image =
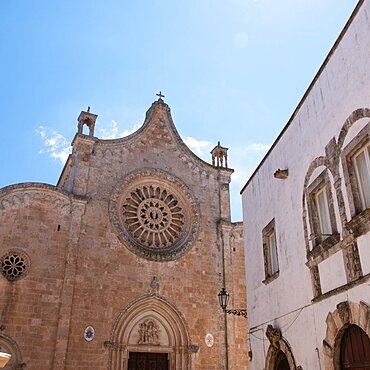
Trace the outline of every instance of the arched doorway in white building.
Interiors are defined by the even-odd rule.
[[[328,314],[326,320],[327,329],[326,330],[326,336],[323,342],[325,365],[325,370],[370,370],[370,307],[368,303],[361,301],[357,303],[349,301],[339,302],[334,311]]]
[[[190,345],[190,339],[184,318],[176,308],[162,297],[152,294],[140,298],[129,304],[121,313],[118,317],[114,325],[110,341],[107,345],[110,349],[109,369],[114,370],[145,370],[149,369],[162,370],[191,370],[191,357],[193,352],[197,349]]]
[[[357,325],[349,325],[345,331],[341,340],[340,353],[340,357],[341,369],[346,370],[370,370],[370,339],[366,333]]]
[[[280,329],[271,325],[268,325],[266,331],[266,335],[270,343],[267,353],[266,358],[265,370],[297,370],[301,367],[297,367],[291,348],[287,340],[283,337]]]

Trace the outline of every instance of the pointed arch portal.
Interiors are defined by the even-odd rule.
[[[118,317],[114,325],[110,343],[109,341],[110,353],[110,364],[109,369],[114,370],[135,370],[139,368],[142,370],[149,369],[166,370],[191,370],[191,353],[194,352],[190,343],[189,334],[185,322],[179,311],[162,297],[155,295],[151,295],[142,297],[128,305],[121,313]]]

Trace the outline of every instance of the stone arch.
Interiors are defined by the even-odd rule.
[[[339,134],[338,139],[338,148],[341,150],[348,132],[351,127],[359,120],[363,118],[370,118],[370,109],[368,108],[359,108],[351,113],[351,115],[347,118],[342,127]]]
[[[103,343],[110,349],[109,370],[127,370],[128,365],[129,352],[155,352],[168,354],[169,366],[170,370],[191,370],[191,353],[197,351],[196,346],[191,346],[189,333],[184,319],[179,311],[171,304],[162,297],[154,294],[141,297],[126,306],[117,318],[113,327],[111,338],[109,342]],[[143,325],[148,322],[153,322],[156,328],[156,340],[145,340],[141,335]]]
[[[24,362],[23,361],[22,355],[19,347],[15,341],[10,337],[3,333],[0,333],[0,351],[8,353],[12,356],[10,360],[4,369],[7,370],[15,370],[24,369],[26,366]]]
[[[290,346],[287,340],[283,338],[279,329],[272,329],[275,333],[273,334],[274,338],[270,338],[268,335],[269,327],[266,333],[270,341],[270,345],[266,357],[265,370],[276,370],[276,363],[278,359],[280,353],[283,352],[289,364],[289,368],[292,370],[298,370],[301,368],[296,366],[296,363]]]
[[[304,236],[306,247],[306,252],[308,253],[310,249],[309,244],[309,237],[308,233],[307,222],[308,212],[306,204],[307,198],[307,190],[311,177],[316,169],[322,166],[326,168],[332,177],[331,169],[330,171],[330,165],[327,157],[321,156],[314,159],[311,163],[305,176],[303,189],[302,198],[303,220]]]
[[[335,311],[328,314],[326,320],[327,329],[326,330],[326,336],[323,342],[323,350],[325,362],[325,370],[340,370],[340,352],[341,342],[346,329],[351,325],[356,325],[359,327],[370,337],[370,305],[362,301],[360,303],[356,303],[348,301],[345,301],[338,304]]]

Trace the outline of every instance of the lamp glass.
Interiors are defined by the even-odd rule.
[[[218,292],[218,297],[219,303],[222,309],[225,310],[228,304],[229,298],[229,294],[224,287],[223,287],[219,293]]]

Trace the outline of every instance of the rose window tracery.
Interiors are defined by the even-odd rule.
[[[2,256],[0,261],[1,271],[4,277],[10,281],[14,281],[19,279],[25,276],[29,267],[29,260],[28,256],[24,253],[20,251],[10,251]]]
[[[127,226],[128,231],[138,240],[143,244],[147,246],[160,247],[165,247],[171,245],[179,236],[183,230],[184,220],[183,210],[175,196],[166,190],[159,187],[150,185],[137,188],[129,194],[124,203],[122,209],[123,219]]]
[[[198,219],[199,215],[198,206],[188,188],[178,179],[161,170],[146,169],[129,174],[116,188],[112,196],[110,204],[110,215],[112,223],[121,241],[133,252],[147,259],[164,261],[176,259],[188,249],[198,229]]]

